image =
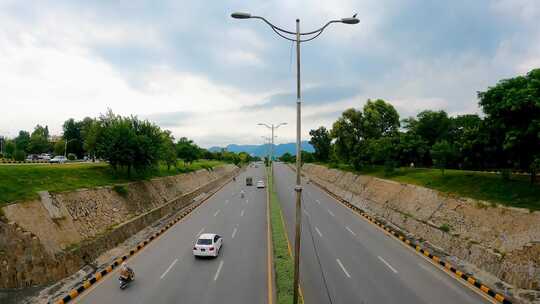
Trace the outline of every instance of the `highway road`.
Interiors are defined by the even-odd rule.
[[[304,183],[300,275],[303,294],[306,304],[326,303],[361,303],[365,304],[404,303],[437,303],[441,304],[460,303],[491,303],[445,273],[411,250],[384,233],[376,227],[361,218],[336,201],[315,185]],[[295,173],[283,164],[276,163],[274,169],[274,175],[278,196],[281,202],[289,238],[294,244],[295,194],[293,190],[295,181]]]
[[[76,299],[77,303],[149,303],[153,304],[166,303],[268,303],[267,276],[267,244],[266,193],[265,189],[257,189],[253,186],[246,188],[244,180],[245,175],[255,176],[254,181],[264,178],[264,168],[248,168],[236,181],[229,183],[185,218],[129,260],[129,264],[136,272],[136,280],[127,288],[120,291],[118,281],[118,270],[107,276],[94,287]],[[193,243],[201,232],[216,233],[222,236],[224,241],[220,256],[215,259],[195,259],[192,253]],[[245,198],[241,199],[239,193],[242,188],[246,193]]]

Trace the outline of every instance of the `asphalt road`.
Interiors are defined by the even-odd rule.
[[[248,168],[236,181],[228,184],[207,201],[196,209],[187,217],[172,227],[167,232],[129,260],[129,265],[134,269],[136,276],[135,280],[127,289],[119,290],[117,270],[110,274],[94,287],[76,299],[77,303],[149,303],[154,304],[165,303],[267,303],[267,248],[266,193],[265,189],[257,189],[253,186],[245,187],[245,175],[254,176],[254,182],[264,178],[264,168]],[[193,245],[198,235],[203,232],[216,233],[222,236],[224,240],[220,256],[215,259],[195,259],[192,253]],[[240,189],[244,189],[246,195],[244,199],[240,198]]]
[[[300,277],[305,303],[311,304],[322,303],[361,303],[365,304],[402,303],[418,304],[423,303],[491,303],[442,271],[418,255],[344,207],[313,184],[304,184],[303,197],[303,204]],[[283,164],[277,163],[274,168],[274,176],[276,183],[276,188],[282,207],[290,241],[294,243],[295,194],[293,190],[295,181],[295,173]]]

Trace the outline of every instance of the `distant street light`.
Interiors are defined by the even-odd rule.
[[[289,31],[282,28],[278,27],[271,23],[263,17],[257,16],[252,16],[251,14],[243,12],[236,12],[231,14],[231,17],[237,19],[259,19],[266,23],[275,33],[286,40],[296,42],[297,76],[297,122],[296,151],[296,207],[295,242],[294,271],[294,279],[293,288],[294,292],[293,299],[293,304],[298,304],[299,274],[299,263],[300,247],[301,225],[301,194],[302,190],[301,181],[301,98],[300,73],[300,43],[311,41],[321,35],[325,28],[334,23],[355,24],[360,23],[355,14],[350,18],[343,18],[339,20],[331,20],[319,29],[313,31],[300,33],[300,20],[296,18],[296,32]],[[307,38],[301,40],[302,36]]]

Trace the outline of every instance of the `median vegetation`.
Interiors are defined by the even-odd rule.
[[[271,193],[270,212],[272,231],[272,235],[274,262],[274,266],[276,279],[277,301],[278,304],[289,304],[293,302],[293,291],[294,269],[294,265],[282,216],[282,213],[279,200],[273,186],[273,181],[270,176],[268,179],[268,188]],[[303,299],[300,296],[300,303],[303,303]]]

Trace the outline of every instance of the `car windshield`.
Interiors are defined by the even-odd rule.
[[[200,245],[211,245],[212,243],[212,239],[198,239],[197,244]]]

